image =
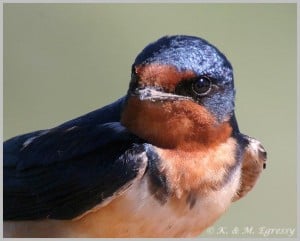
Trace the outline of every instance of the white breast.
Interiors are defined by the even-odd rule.
[[[126,195],[126,200],[128,200],[128,204],[126,205],[131,211],[129,214],[129,220],[131,215],[140,221],[132,225],[132,230],[137,229],[142,225],[144,232],[140,234],[145,237],[150,237],[154,236],[159,237],[193,237],[198,235],[219,218],[221,214],[223,214],[230,204],[233,196],[238,188],[239,184],[240,171],[238,170],[233,177],[232,181],[227,183],[221,190],[212,192],[207,197],[197,196],[195,205],[191,208],[189,206],[186,202],[186,198],[182,198],[181,200],[175,199],[168,200],[164,205],[160,203],[149,193],[147,185],[147,180],[143,179],[141,183],[137,183]]]
[[[137,182],[123,195],[115,200],[111,203],[95,212],[85,216],[81,220],[77,220],[77,232],[78,237],[193,237],[197,236],[209,226],[213,224],[227,209],[239,186],[240,170],[238,169],[231,179],[222,189],[213,192],[206,196],[197,196],[197,201],[191,209],[186,202],[186,198],[178,199],[173,198],[162,204],[149,192],[148,179],[146,176]]]

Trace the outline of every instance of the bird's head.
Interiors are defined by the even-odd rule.
[[[132,67],[131,80],[127,96],[127,102],[123,111],[121,121],[130,131],[153,144],[160,146],[172,148],[181,145],[194,143],[211,144],[215,138],[223,139],[231,133],[229,121],[234,111],[234,101],[235,93],[233,79],[233,71],[231,65],[225,56],[215,47],[201,38],[189,36],[177,35],[163,37],[145,47],[136,58]]]

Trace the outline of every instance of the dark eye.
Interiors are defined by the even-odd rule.
[[[199,78],[194,80],[192,83],[192,89],[195,94],[199,96],[202,96],[207,94],[211,89],[211,80],[208,78],[203,76]]]

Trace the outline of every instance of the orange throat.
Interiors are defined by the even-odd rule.
[[[229,123],[218,124],[215,118],[202,106],[189,100],[154,102],[148,100],[144,102],[137,97],[133,96],[128,98],[128,100],[121,117],[121,123],[131,131],[131,132],[144,139],[155,146],[170,149],[175,148],[179,148],[183,150],[192,150],[199,147],[199,145],[209,146],[213,146],[219,143],[226,141],[231,134],[232,129]]]

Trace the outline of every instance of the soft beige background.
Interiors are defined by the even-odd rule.
[[[146,44],[166,34],[185,34],[201,36],[217,46],[224,52],[234,66],[237,93],[236,110],[240,127],[242,131],[261,140],[268,152],[268,165],[254,190],[245,198],[234,204],[222,218],[202,236],[217,237],[264,237],[259,231],[260,227],[273,228],[296,228],[296,4],[133,4],[4,4],[4,139],[33,130],[53,127],[65,121],[100,107],[125,94],[129,81],[131,64],[138,53]],[[279,239],[287,235],[270,235]],[[242,233],[252,228],[253,234]],[[238,234],[230,234],[235,226]],[[222,234],[222,226],[228,235]]]

